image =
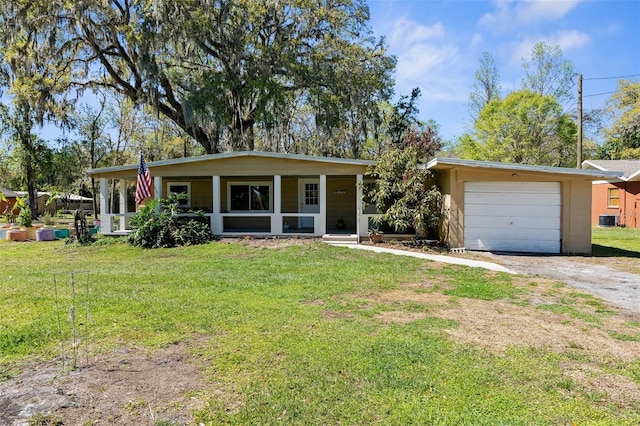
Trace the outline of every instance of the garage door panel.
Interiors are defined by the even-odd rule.
[[[532,229],[536,230],[543,229],[549,229],[560,230],[559,222],[555,221],[553,216],[540,217],[504,216],[494,216],[489,219],[487,216],[465,216],[465,227],[471,228],[504,229],[514,232],[513,229]]]
[[[558,182],[515,182],[511,183],[501,182],[469,182],[465,187],[465,192],[471,193],[475,192],[488,193],[513,193],[513,187],[517,186],[519,192],[538,193],[557,193]],[[503,185],[495,185],[498,183]]]
[[[466,195],[469,197],[466,199],[467,203],[482,205],[509,205],[518,204],[535,206],[540,205],[547,205],[551,206],[556,205],[560,206],[560,197],[555,198],[554,194],[546,194],[514,193],[510,194],[504,193],[494,194],[490,194],[492,197],[487,196],[487,193],[470,193]]]
[[[538,206],[524,205],[518,205],[502,206],[499,210],[493,205],[481,205],[475,204],[470,210],[468,205],[466,208],[465,218],[480,216],[484,218],[495,217],[518,217],[522,218],[531,217],[532,210]],[[557,218],[560,216],[561,209],[560,205],[556,205],[552,206],[547,206],[543,209],[537,209],[536,217]]]
[[[535,241],[531,242],[527,245],[526,250],[523,250],[522,241],[518,240],[498,240],[494,239],[490,241],[482,240],[469,241],[465,240],[465,245],[468,250],[489,251],[521,252],[536,253],[558,253],[560,249],[559,241]]]
[[[470,250],[508,251],[521,252],[560,253],[561,196],[559,182],[466,182],[465,186],[464,227],[465,247]]]
[[[504,240],[519,240],[530,241],[541,240],[546,241],[553,240],[558,241],[557,237],[558,233],[558,229],[546,229],[540,228],[536,229],[532,228],[528,229],[520,229],[516,235],[511,229],[489,228],[482,228],[480,229],[471,229],[465,239],[476,239],[489,240],[493,239]]]

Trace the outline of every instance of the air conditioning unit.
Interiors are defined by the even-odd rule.
[[[599,215],[599,226],[605,227],[616,226],[618,225],[619,221],[619,215]]]

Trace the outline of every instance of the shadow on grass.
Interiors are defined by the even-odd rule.
[[[604,246],[596,244],[592,244],[592,257],[619,257],[636,258],[640,258],[640,252],[626,250],[612,247]]]

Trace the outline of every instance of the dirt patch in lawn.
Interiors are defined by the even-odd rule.
[[[20,374],[0,384],[0,425],[26,425],[38,419],[38,424],[93,425],[108,424],[131,425],[152,425],[161,422],[168,424],[190,424],[191,413],[203,406],[203,402],[198,396],[203,384],[200,365],[189,353],[189,346],[195,343],[175,343],[154,351],[132,348],[122,348],[101,356],[90,356],[88,364],[83,360],[78,362],[81,367],[69,372],[63,372],[62,360],[58,358],[46,363],[24,367]]]
[[[635,362],[640,356],[640,315],[613,307],[551,280],[540,278],[514,278],[515,285],[523,287],[522,296],[515,300],[496,300],[490,301],[446,296],[439,291],[430,291],[431,284],[412,284],[389,292],[373,295],[354,295],[368,306],[388,305],[395,309],[378,313],[375,317],[384,324],[392,323],[402,325],[428,317],[437,317],[454,321],[458,326],[446,328],[443,332],[456,342],[481,348],[498,356],[505,356],[511,348],[539,348],[586,361],[566,363],[560,366],[567,377],[579,388],[599,397],[602,404],[613,403],[620,407],[629,407],[640,404],[640,386],[628,377],[605,371],[605,366],[611,363],[623,363]],[[421,312],[414,312],[416,304],[422,305]],[[560,307],[560,312],[555,312],[548,307]],[[402,309],[404,303],[412,307],[406,311]],[[566,312],[561,309],[568,306]]]

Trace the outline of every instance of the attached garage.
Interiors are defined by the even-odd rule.
[[[466,182],[464,189],[464,203],[466,207],[464,227],[464,248],[471,250],[546,253],[560,253],[561,203],[560,182]]]
[[[501,163],[449,158],[435,158],[426,167],[437,172],[437,178],[444,197],[444,217],[441,229],[441,238],[450,248],[463,248],[467,250],[562,254],[591,254],[591,191],[592,181],[619,174],[614,172]]]

